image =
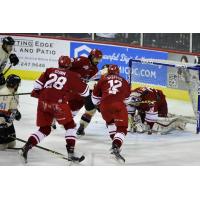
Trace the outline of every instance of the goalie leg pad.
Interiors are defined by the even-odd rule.
[[[187,122],[179,118],[161,118],[159,117],[157,122],[155,123],[153,127],[153,131],[158,132],[162,132],[160,133],[165,132],[173,129],[176,130],[184,130],[186,126]]]

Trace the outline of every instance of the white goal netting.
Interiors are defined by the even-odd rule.
[[[131,59],[129,62],[129,82],[131,83],[138,82],[138,78],[135,78],[134,70],[137,68],[138,69],[149,68],[149,69],[157,67],[157,72],[161,71],[159,72],[161,73],[157,76],[163,77],[161,76],[166,76],[167,80],[166,87],[183,90],[187,90],[189,94],[191,104],[193,109],[194,115],[193,122],[195,119],[196,123],[196,130],[198,134],[200,131],[200,124],[199,126],[200,117],[199,113],[200,109],[200,93],[199,95],[200,87],[200,71],[200,65],[197,65],[193,63],[186,63],[178,62],[170,60],[150,59]],[[162,74],[163,72],[162,68],[167,69],[165,72],[167,74]]]

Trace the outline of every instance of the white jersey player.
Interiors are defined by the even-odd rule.
[[[14,66],[18,64],[19,60],[17,56],[16,55],[11,53],[13,49],[13,46],[15,43],[14,39],[11,37],[6,37],[4,38],[3,39],[3,43],[0,47],[0,85],[4,85],[5,83],[5,79],[3,73],[4,68],[5,68],[8,61],[8,59],[13,66]]]
[[[0,91],[0,150],[3,150],[7,148],[14,148],[16,143],[15,140],[16,137],[15,130],[13,123],[14,119],[19,120],[21,119],[21,115],[17,108],[18,107],[19,99],[17,95],[14,93],[16,93],[18,88],[21,81],[20,77],[16,75],[12,74],[7,77],[6,81],[6,85],[1,88]]]

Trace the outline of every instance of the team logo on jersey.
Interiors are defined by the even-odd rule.
[[[86,45],[81,45],[81,46],[74,49],[74,57],[78,57],[81,56],[87,57],[89,53],[90,53],[92,49],[90,48]]]

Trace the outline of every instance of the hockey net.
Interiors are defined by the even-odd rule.
[[[193,117],[191,116],[182,116],[189,119],[187,120],[192,120],[193,123],[195,123],[196,131],[197,135],[200,131],[200,65],[197,65],[193,63],[184,63],[170,60],[150,59],[132,59],[130,60],[129,61],[129,70],[128,77],[130,84],[136,83],[140,83],[143,82],[139,80],[138,76],[136,76],[135,72],[136,68],[138,71],[145,68],[146,69],[150,69],[154,68],[157,72],[161,71],[161,74],[157,75],[159,76],[164,76],[166,80],[165,79],[166,83],[164,87],[168,88],[177,89],[187,90],[189,95],[190,101],[193,111]],[[166,69],[163,71],[158,69]],[[181,109],[185,109],[184,107]],[[148,85],[150,84],[149,82]]]

